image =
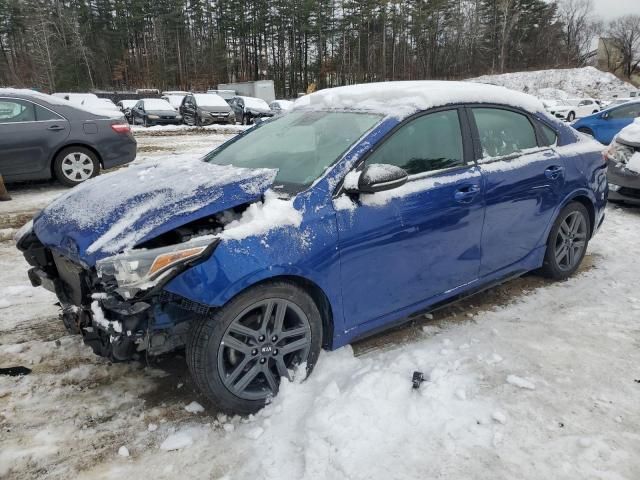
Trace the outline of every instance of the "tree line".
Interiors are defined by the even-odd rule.
[[[149,88],[201,90],[231,81],[273,79],[279,96],[292,97],[309,89],[372,81],[416,79],[455,79],[484,74],[529,69],[582,66],[588,61],[593,39],[606,27],[591,17],[589,0],[151,0],[0,0],[0,85],[28,87],[48,91]]]

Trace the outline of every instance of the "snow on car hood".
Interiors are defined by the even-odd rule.
[[[636,119],[633,123],[629,125],[620,131],[617,137],[620,140],[624,143],[629,144],[636,146],[636,145],[640,146],[640,119]]]
[[[192,221],[203,218],[239,205],[254,202],[259,199],[273,183],[278,170],[268,169],[250,169],[210,164],[199,160],[175,160],[167,159],[160,163],[135,166],[109,174],[103,175],[79,185],[57,199],[43,210],[34,220],[34,231],[41,242],[75,260],[91,266],[98,260],[132,248],[141,243]]]

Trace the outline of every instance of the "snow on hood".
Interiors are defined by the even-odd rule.
[[[443,81],[394,81],[346,86],[322,90],[300,98],[294,104],[293,109],[349,109],[373,111],[401,119],[418,111],[454,103],[470,103],[485,102],[520,107],[533,112],[545,112],[542,101],[532,96],[497,86],[467,82]]]
[[[635,119],[635,121],[620,131],[617,138],[623,142],[635,145],[640,145],[640,119]]]
[[[34,221],[34,232],[44,244],[88,265],[93,265],[98,260],[129,249],[147,240],[192,221],[244,204],[258,200],[273,183],[278,170],[268,169],[250,169],[210,164],[199,160],[178,160],[166,159],[161,163],[139,165],[97,177],[78,186],[57,199],[43,210]]]

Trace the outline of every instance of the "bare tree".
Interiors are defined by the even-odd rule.
[[[595,20],[592,14],[593,8],[593,4],[592,0],[562,0],[559,4],[558,16],[564,27],[564,40],[566,52],[566,64],[572,66],[585,66],[592,53],[592,46],[594,39],[602,32],[602,23]]]
[[[619,59],[617,67],[622,70],[623,75],[628,78],[633,74],[640,64],[640,15],[626,15],[612,22],[609,27],[609,35],[614,45],[619,50]]]

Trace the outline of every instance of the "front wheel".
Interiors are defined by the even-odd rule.
[[[322,319],[316,304],[307,292],[289,282],[272,282],[253,287],[235,297],[213,315],[195,320],[187,347],[187,362],[192,376],[197,386],[217,407],[229,412],[244,414],[252,413],[263,407],[268,400],[277,394],[281,377],[292,378],[292,373],[297,366],[306,365],[307,374],[311,372],[320,352],[322,343]]]
[[[565,279],[572,275],[579,267],[585,255],[588,244],[591,228],[589,215],[586,208],[578,202],[573,202],[562,209],[551,230],[547,243],[545,257],[541,273],[546,276],[558,280]]]

